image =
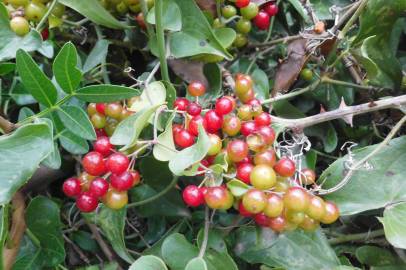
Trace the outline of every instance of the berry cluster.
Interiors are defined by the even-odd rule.
[[[49,0],[4,0],[10,17],[10,27],[16,34],[20,36],[24,36],[30,32],[31,26],[35,26],[35,24],[39,23],[47,11],[50,7],[51,1]],[[50,27],[58,26],[62,23],[62,19],[61,19],[65,12],[65,6],[61,4],[57,3],[52,10],[48,18],[48,22]],[[48,39],[49,32],[48,28],[45,28],[41,33],[44,40]]]
[[[186,115],[184,123],[173,125],[173,133],[175,144],[180,148],[190,147],[198,134],[198,124],[202,125],[207,132],[211,143],[206,157],[201,162],[200,170],[204,173],[211,166],[218,155],[224,155],[229,165],[228,175],[233,175],[238,180],[250,186],[246,193],[239,197],[234,197],[228,184],[218,186],[208,183],[206,176],[199,186],[189,184],[183,191],[183,199],[188,206],[195,207],[205,204],[210,208],[224,210],[230,209],[234,205],[242,216],[251,217],[261,226],[269,227],[278,232],[299,227],[305,230],[313,230],[317,228],[320,222],[327,224],[335,222],[339,215],[338,209],[333,203],[324,201],[319,197],[312,194],[305,188],[315,184],[316,176],[314,171],[306,168],[298,172],[294,161],[286,156],[282,156],[278,159],[273,146],[275,139],[275,133],[271,126],[271,115],[263,110],[261,103],[254,95],[252,77],[242,74],[236,74],[234,96],[225,96],[218,99],[215,104],[214,109],[203,110],[197,101],[192,102],[184,98],[178,98],[173,105],[180,111],[184,111]],[[195,98],[205,93],[205,86],[199,82],[191,82],[188,87],[188,93]]]
[[[99,199],[108,207],[112,209],[119,209],[125,206],[128,202],[128,197],[127,190],[140,183],[140,175],[138,171],[133,169],[135,163],[130,161],[130,159],[124,154],[116,151],[110,142],[109,138],[112,134],[119,121],[123,120],[132,113],[119,103],[110,103],[106,104],[102,103],[90,103],[88,106],[88,113],[92,123],[96,129],[97,138],[93,145],[93,150],[85,155],[82,160],[82,164],[84,171],[78,178],[70,178],[66,180],[63,185],[63,192],[69,197],[75,197],[77,208],[84,212],[90,212],[96,210]]]
[[[270,25],[270,18],[274,16],[278,13],[278,7],[274,1],[269,2],[265,4],[260,8],[256,3],[249,0],[236,0],[233,4],[231,3],[226,5],[222,7],[221,12],[222,17],[215,19],[213,23],[213,27],[218,28],[224,27],[225,23],[230,22],[235,18],[239,17],[238,21],[233,25],[238,33],[234,42],[234,44],[237,48],[245,46],[247,43],[247,39],[246,35],[251,31],[252,27],[252,23],[260,30],[267,30]],[[240,16],[237,15],[237,7],[239,10]]]

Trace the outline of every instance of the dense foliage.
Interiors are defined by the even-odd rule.
[[[0,5],[0,163],[0,269],[82,269],[181,270],[284,269],[288,270],[327,269],[406,269],[406,175],[403,171],[406,164],[406,93],[406,0],[400,0],[88,0],[1,0]]]

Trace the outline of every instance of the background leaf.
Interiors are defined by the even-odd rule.
[[[385,208],[385,210],[383,214],[383,218],[378,218],[384,226],[385,236],[390,243],[397,248],[406,249],[406,229],[404,225],[406,220],[406,202],[394,204]]]
[[[110,42],[110,41],[103,39],[99,39],[101,40],[98,40],[93,48],[87,57],[82,69],[84,73],[85,73],[91,70],[101,63],[106,59]]]
[[[158,257],[151,255],[145,255],[147,256],[142,256],[135,261],[130,267],[129,270],[167,270],[167,268],[164,262]]]
[[[182,27],[182,21],[180,8],[178,6],[173,0],[168,0],[163,2],[163,6],[162,8],[163,12],[162,17],[163,22],[163,27],[165,30],[174,31],[180,31]],[[153,6],[148,13],[147,18],[147,22],[151,24],[155,24],[155,9]]]

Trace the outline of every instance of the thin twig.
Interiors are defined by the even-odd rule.
[[[110,249],[110,248],[106,243],[99,232],[97,226],[94,224],[87,222],[87,224],[91,231],[95,239],[99,245],[105,255],[110,262],[113,262],[114,260],[114,255]]]
[[[267,99],[262,102],[262,104],[267,104],[282,100],[288,99],[302,94],[306,92],[312,91],[316,89],[321,82],[321,80],[317,80],[308,86],[297,91],[291,91],[291,92],[287,94],[281,95]]]
[[[64,234],[63,233],[63,237],[66,242],[70,244],[75,252],[79,255],[80,259],[84,261],[86,264],[90,264],[90,260],[89,259],[76,244],[72,241]]]

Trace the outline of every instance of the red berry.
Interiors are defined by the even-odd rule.
[[[89,193],[94,196],[98,198],[104,196],[107,192],[109,188],[109,184],[105,179],[101,178],[97,178],[91,181],[89,188]]]
[[[192,96],[196,97],[201,96],[205,93],[206,89],[206,88],[203,83],[202,83],[198,81],[192,81],[188,86],[188,93]]]
[[[270,218],[268,217],[263,213],[259,213],[254,216],[254,218],[255,222],[260,226],[264,227],[268,227],[270,222]]]
[[[244,159],[237,163],[237,165],[239,165],[243,164],[248,163],[252,164],[252,157],[250,156],[245,157]]]
[[[266,4],[265,4],[263,9],[270,17],[275,16],[278,12],[278,7],[275,3],[271,2],[270,2]]]
[[[248,163],[243,163],[239,165],[238,164],[237,170],[236,177],[240,180],[248,184],[250,183],[250,176],[251,172],[254,167],[252,164]]]
[[[229,159],[233,162],[240,162],[245,158],[248,156],[248,152],[249,152],[248,146],[246,142],[241,140],[236,140],[229,142],[227,146],[227,154]]]
[[[177,98],[174,103],[174,108],[177,108],[177,110],[182,111],[186,111],[187,109],[188,103],[189,105],[189,100],[188,100],[185,98]]]
[[[107,169],[114,174],[121,174],[127,170],[129,165],[129,160],[127,156],[121,153],[113,153],[107,158],[106,165]]]
[[[271,123],[271,117],[269,113],[263,112],[254,118],[255,122],[258,127],[263,126],[269,126]]]
[[[254,24],[256,25],[258,29],[263,30],[265,30],[269,28],[270,24],[270,16],[264,11],[262,10],[258,12],[258,13],[253,20]]]
[[[235,3],[235,4],[238,8],[242,8],[248,6],[250,2],[250,0],[236,0]]]
[[[94,142],[93,147],[96,152],[98,152],[104,156],[105,156],[109,155],[112,149],[112,145],[110,143],[109,138],[105,136],[100,136],[102,137],[98,137],[96,141]]]
[[[296,168],[295,167],[295,163],[290,159],[286,157],[283,157],[275,164],[274,169],[276,173],[283,177],[290,177],[294,175],[295,173]]]
[[[224,97],[222,97],[216,101],[215,107],[215,111],[217,114],[217,115],[221,116],[225,115],[229,113],[233,110],[233,104],[230,98]]]
[[[79,179],[77,178],[70,178],[66,180],[65,180],[63,184],[62,189],[65,195],[69,197],[74,197],[80,194],[81,190],[81,183]]]
[[[238,206],[238,209],[241,216],[247,217],[251,217],[252,215],[251,213],[246,210],[242,203],[242,202],[241,200]]]
[[[128,171],[126,171],[120,174],[112,174],[110,177],[110,183],[112,187],[119,191],[124,191],[129,189],[133,186],[134,180],[133,175]]]
[[[183,191],[182,196],[184,201],[187,205],[192,207],[196,207],[204,203],[204,196],[201,188],[198,187],[194,185],[188,185]]]
[[[282,232],[285,228],[287,224],[287,223],[286,219],[282,216],[277,216],[279,217],[272,218],[270,219],[269,226],[271,229],[277,232]]]
[[[245,104],[247,104],[254,107],[257,106],[262,106],[260,100],[255,98],[254,98],[250,100]]]
[[[205,114],[206,126],[206,130],[210,133],[214,133],[221,129],[223,121],[223,120],[222,116],[219,116],[214,110],[210,110]]]
[[[242,135],[247,136],[254,133],[257,129],[257,127],[254,121],[247,121],[242,123],[240,131]]]
[[[97,112],[98,112],[103,115],[105,115],[105,111],[106,105],[105,103],[98,103],[97,102],[96,107]]]
[[[84,192],[77,197],[76,201],[76,205],[80,211],[85,212],[91,212],[95,210],[97,208],[98,204],[98,199],[94,196],[88,192]]]
[[[183,126],[180,124],[173,124],[172,128],[172,132],[173,136],[176,136],[174,135],[183,129]]]
[[[85,171],[91,175],[96,176],[103,175],[106,171],[106,166],[101,153],[95,151],[91,151],[84,156],[82,160],[82,164]]]
[[[106,136],[106,137],[108,136],[104,129],[95,129],[96,134],[97,138],[99,137]]]
[[[202,107],[197,103],[195,102],[191,102],[187,107],[187,113],[192,116],[195,116],[200,115],[201,111],[202,111]]]
[[[184,129],[182,129],[182,130],[176,133],[174,138],[175,144],[179,146],[180,147],[185,148],[190,146],[194,144],[195,136],[194,136],[188,131]]]
[[[136,170],[131,170],[130,172],[133,178],[133,186],[135,186],[139,184],[140,182],[141,177],[139,172]]]
[[[141,11],[135,18],[138,24],[142,29],[146,29],[146,26],[143,14]]]
[[[275,132],[273,128],[269,126],[261,126],[263,127],[259,127],[256,131],[256,133],[261,135],[263,137],[264,141],[265,144],[268,145],[273,144],[273,143],[275,139]]]
[[[44,28],[41,32],[42,39],[45,41],[46,40],[49,38],[49,30],[48,28]]]
[[[205,129],[207,129],[207,123],[205,118],[200,115],[199,115],[192,117],[192,118],[189,123],[188,130],[193,136],[198,136],[199,132],[198,127],[200,124],[204,126],[202,127]]]

